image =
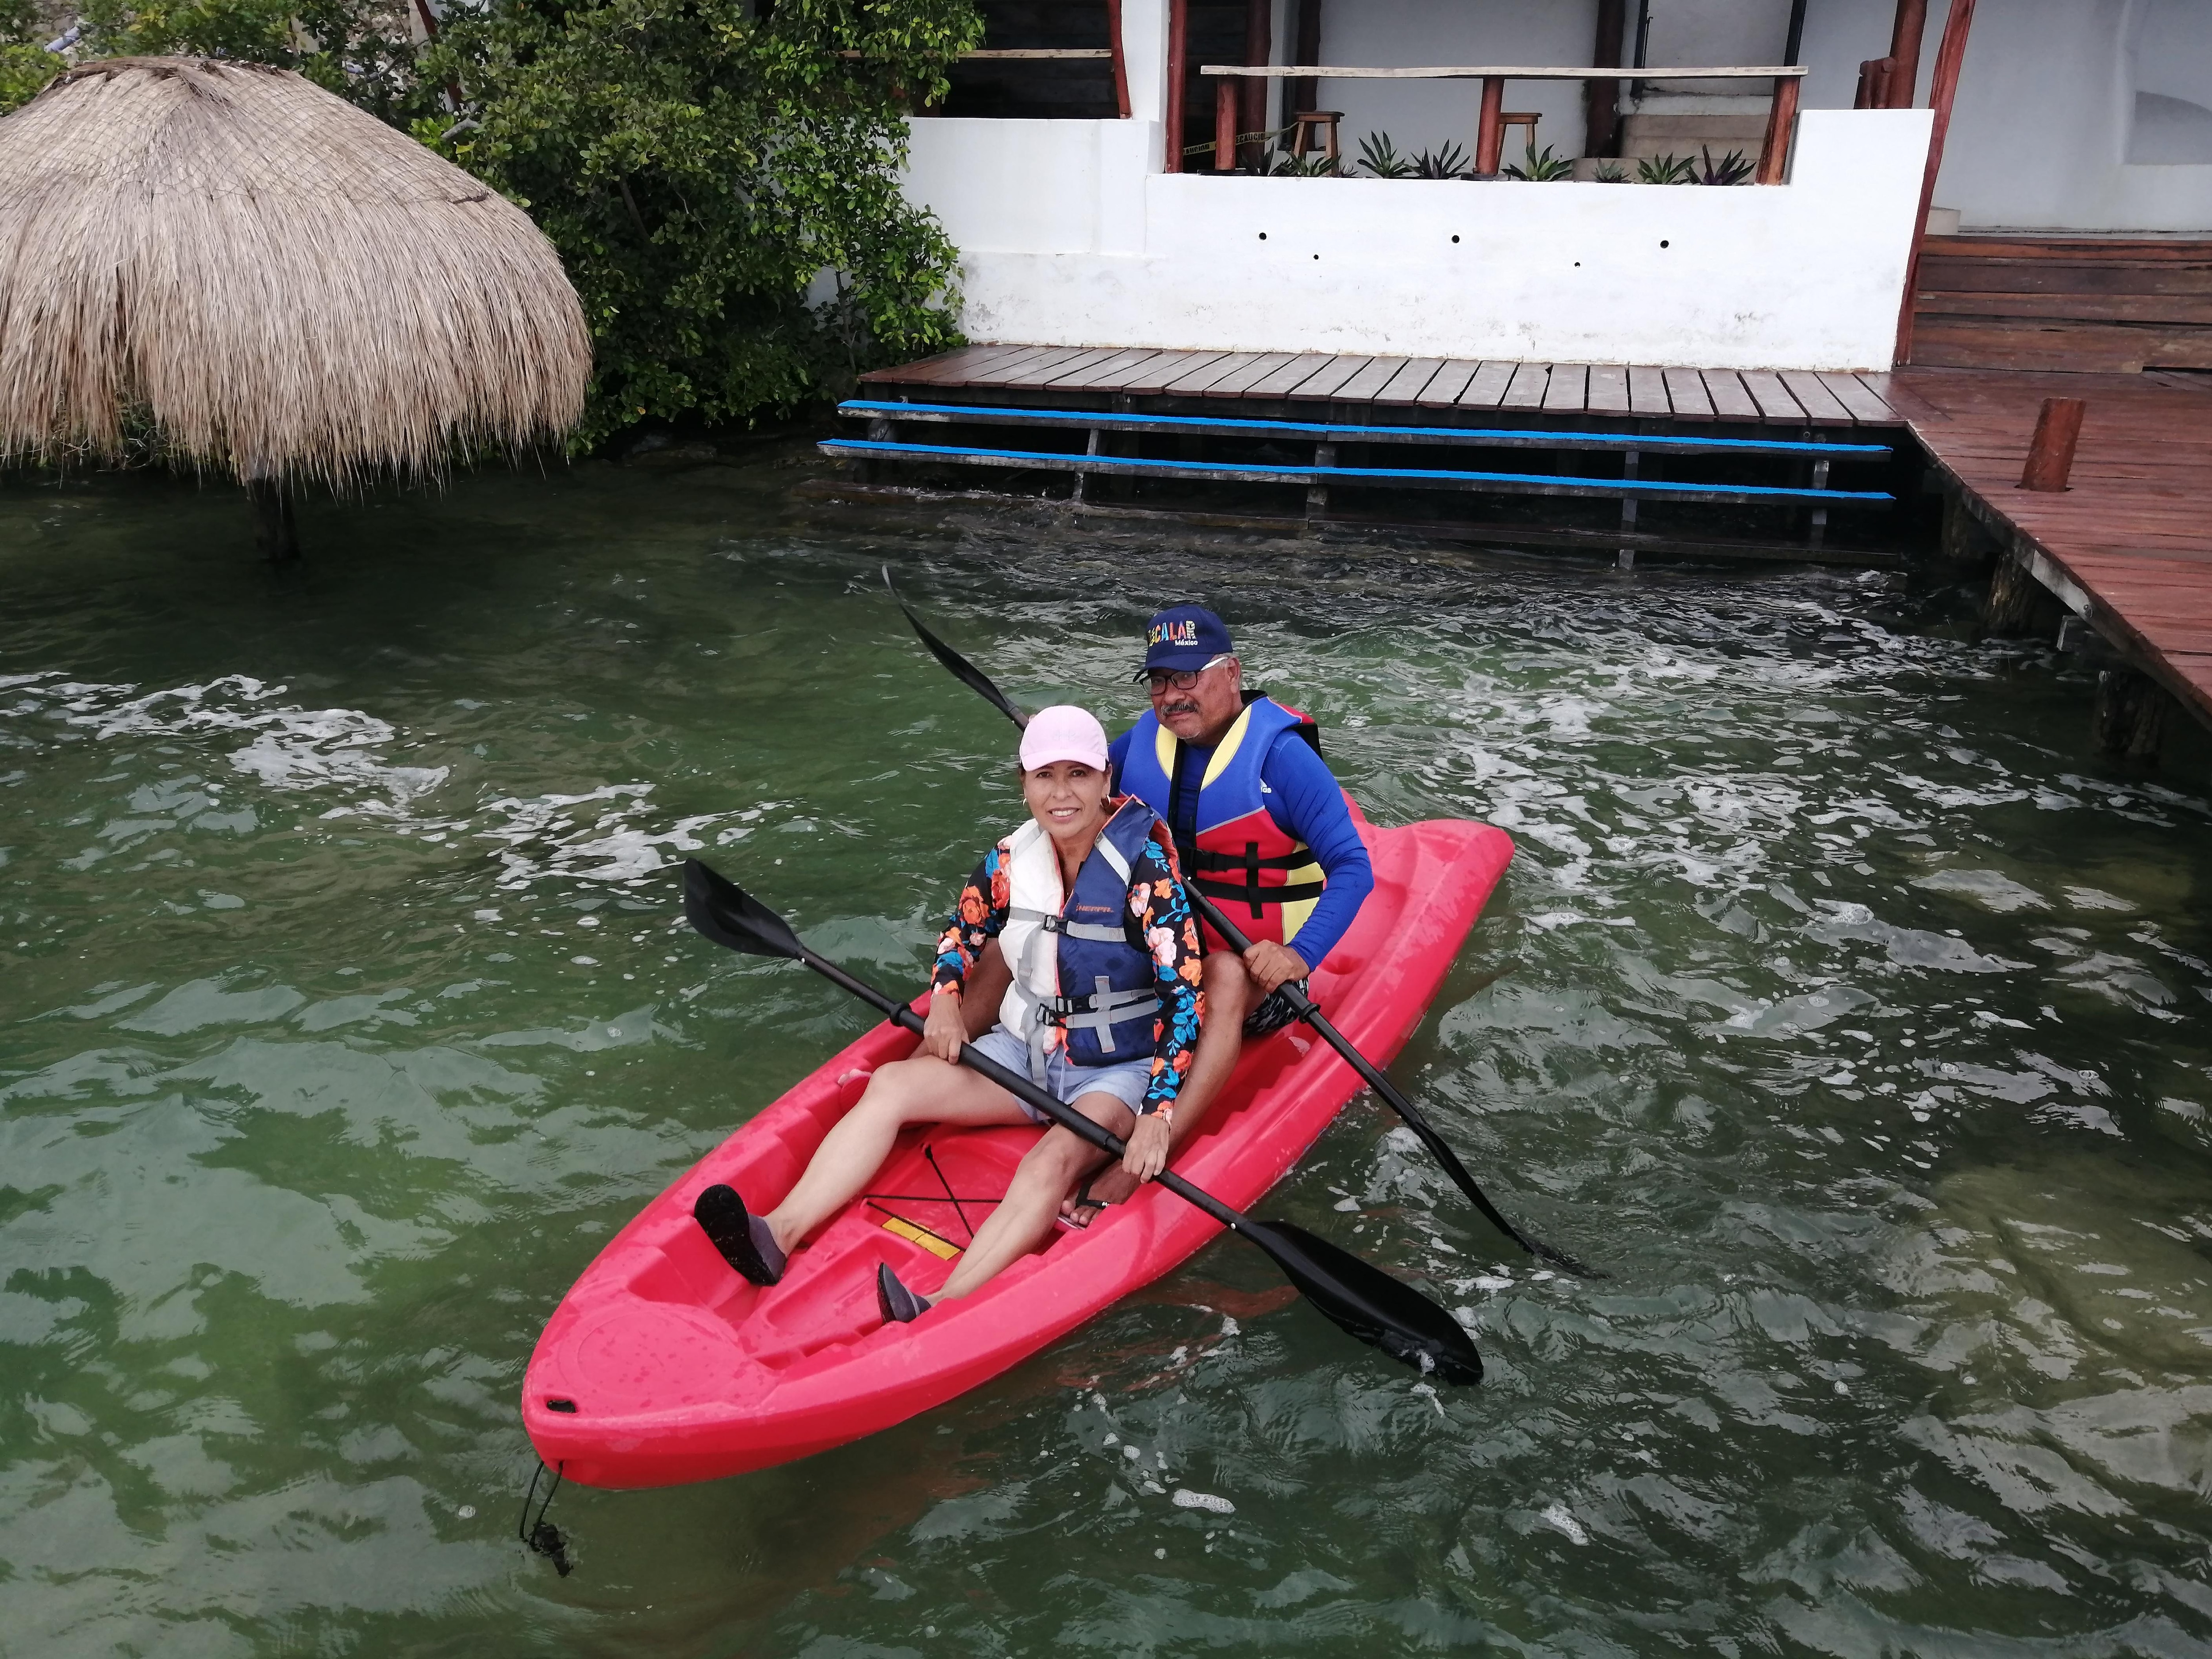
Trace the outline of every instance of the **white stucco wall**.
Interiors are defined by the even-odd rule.
[[[1158,124],[915,120],[908,193],[935,210],[963,252],[966,331],[971,338],[1073,344],[1345,352],[1747,367],[1867,368],[1888,364],[1930,122],[1925,111],[1820,111],[1802,118],[1789,185],[1719,189],[1629,185],[1231,178],[1136,171],[1158,152]],[[1152,60],[1132,61],[1152,88]]]
[[[1966,227],[2212,233],[2212,164],[2143,164],[2127,160],[2138,91],[2143,89],[2212,107],[2212,0],[1978,0],[1936,201],[1960,210]],[[1860,61],[1887,52],[1894,0],[1822,0],[1810,8],[1804,46],[1809,66],[1804,98],[1809,106],[1849,106]],[[1924,101],[1948,7],[1947,0],[1932,0],[1917,96]]]

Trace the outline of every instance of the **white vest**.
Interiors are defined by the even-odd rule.
[[[1044,1056],[1066,1043],[1066,1029],[1044,1018],[1044,1010],[1061,997],[1058,936],[1066,935],[1101,943],[1127,945],[1127,931],[1063,920],[1067,900],[1055,848],[1034,818],[1012,832],[1000,843],[1009,883],[1008,915],[999,937],[1012,975],[1000,1012],[1000,1022],[1030,1047],[1033,1081],[1042,1084]],[[1128,1008],[1157,1005],[1152,992],[1105,994],[1110,998],[1107,1007],[1076,1018],[1101,1030],[1104,1047],[1113,1049],[1112,1026]],[[1104,859],[1126,888],[1133,875],[1127,860],[1102,831],[1089,855]]]

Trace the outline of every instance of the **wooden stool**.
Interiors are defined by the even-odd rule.
[[[1291,155],[1301,158],[1309,153],[1313,137],[1317,131],[1322,142],[1322,153],[1333,162],[1340,159],[1338,125],[1341,118],[1341,112],[1319,111],[1293,112],[1291,117],[1292,130]]]
[[[1532,151],[1535,147],[1536,130],[1541,113],[1532,112],[1504,112],[1500,116],[1501,141],[1505,131],[1517,125],[1525,127],[1527,133],[1527,148]]]

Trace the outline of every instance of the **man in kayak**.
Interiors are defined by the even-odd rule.
[[[1152,708],[1111,744],[1115,787],[1152,807],[1170,825],[1187,881],[1220,908],[1254,943],[1241,957],[1206,928],[1202,981],[1209,1016],[1173,1125],[1172,1145],[1182,1145],[1196,1128],[1235,1065],[1242,1037],[1271,1034],[1296,1018],[1280,988],[1294,981],[1300,988],[1346,931],[1374,884],[1371,865],[1338,782],[1321,757],[1315,722],[1261,693],[1246,691],[1229,629],[1211,610],[1188,604],[1156,612],[1147,626],[1147,654],[1137,677],[1148,685]],[[1091,1180],[1070,1207],[1070,1223],[1082,1226],[1099,1206],[1124,1200],[1139,1182],[1126,1166]]]
[[[940,941],[921,1054],[878,1068],[860,1100],[826,1134],[790,1194],[765,1215],[753,1215],[731,1187],[709,1187],[695,1206],[695,1216],[732,1267],[757,1285],[777,1283],[793,1249],[863,1192],[908,1124],[944,1122],[975,1127],[1044,1122],[1042,1115],[956,1060],[975,1018],[963,1010],[963,988],[980,953],[994,939],[1012,970],[994,1025],[975,1040],[981,1054],[1018,1072],[1127,1143],[1121,1165],[1133,1188],[1165,1166],[1176,1101],[1194,1066],[1203,1006],[1199,941],[1166,826],[1144,801],[1109,793],[1107,738],[1098,722],[1084,709],[1047,708],[1030,721],[1020,744],[1022,787],[1032,818],[991,849],[969,880]],[[1065,1128],[1053,1127],[1025,1156],[1007,1190],[936,1296],[918,1296],[881,1264],[877,1294],[885,1321],[912,1321],[939,1298],[968,1295],[1044,1240],[1065,1200],[1104,1157]]]

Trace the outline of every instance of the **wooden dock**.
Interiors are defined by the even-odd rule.
[[[1867,380],[1902,414],[1958,501],[2008,556],[2140,672],[2160,686],[2198,720],[2212,726],[2212,376],[2150,374],[2098,374],[1909,368]],[[2089,405],[2068,492],[2042,495],[2018,487],[2040,404],[2045,397],[2083,398]]]
[[[1747,371],[1650,365],[1603,365],[1320,354],[1282,354],[984,345],[861,376],[870,386],[955,391],[996,391],[1334,405],[1344,410],[1493,412],[1538,416],[1594,416],[1836,428],[1905,423],[1875,386],[1884,377],[1838,373]]]
[[[1900,447],[1899,496],[1926,461],[1948,497],[1945,548],[1954,557],[1998,558],[1996,595],[2028,578],[2073,617],[2068,640],[2104,651],[2124,672],[2104,676],[2122,694],[2137,674],[2212,726],[2212,374],[2063,373],[1911,366],[1887,373],[1775,372],[1674,366],[997,344],[973,346],[863,376],[865,396],[914,401],[1176,412],[1181,417],[1528,428],[1529,434],[1597,428],[1635,433],[1885,441]],[[2052,395],[2086,398],[2089,408],[2069,492],[2039,495],[2017,487],[2041,401]],[[1629,533],[1636,515],[1625,509],[1619,528],[1462,524],[1458,533],[1495,532],[1504,544],[1603,550],[1610,543],[1667,550],[1660,538]],[[1698,536],[1674,545],[1731,556],[1895,563],[1901,556],[1823,548],[1816,534],[1799,546]],[[2136,698],[2135,736],[2121,742],[2100,700],[2099,722],[2109,746],[2154,747],[2157,708]]]

